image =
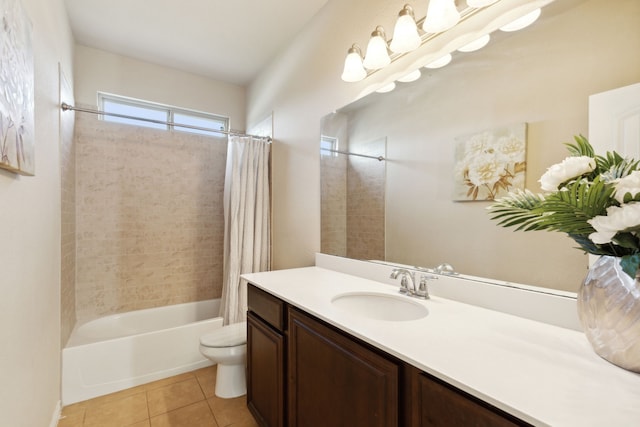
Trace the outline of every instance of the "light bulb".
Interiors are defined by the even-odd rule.
[[[447,54],[442,57],[424,66],[427,68],[434,69],[443,67],[451,62],[452,58],[452,54]]]
[[[379,26],[371,33],[371,37],[368,44],[363,64],[368,69],[378,69],[390,64],[390,58],[388,52],[388,48],[383,28]]]
[[[343,72],[341,77],[343,81],[350,82],[356,82],[362,80],[366,77],[367,73],[363,66],[363,62],[360,49],[355,43],[348,51],[348,53],[345,59],[344,68]]]
[[[460,14],[455,5],[455,0],[430,0],[427,11],[426,19],[423,24],[423,30],[428,33],[438,33],[446,30],[456,25],[460,19]]]
[[[539,8],[528,13],[521,17],[516,19],[508,24],[501,27],[500,28],[501,31],[508,32],[517,31],[526,27],[530,25],[537,20],[541,13],[541,9]]]
[[[474,40],[459,48],[458,51],[463,52],[472,52],[480,49],[487,45],[490,40],[490,35],[486,34]]]
[[[414,16],[413,10],[410,5],[405,5],[403,9],[399,12],[399,16],[395,24],[393,36],[390,46],[391,50],[396,53],[404,53],[417,49],[421,44],[421,38],[420,38]]]

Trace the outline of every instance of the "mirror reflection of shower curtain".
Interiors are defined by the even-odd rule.
[[[225,221],[223,285],[220,314],[224,319],[224,324],[232,324],[246,320],[247,300],[247,282],[240,278],[241,274],[264,271],[270,269],[270,236],[269,157],[270,145],[267,139],[250,137],[229,136],[224,197],[224,213]]]

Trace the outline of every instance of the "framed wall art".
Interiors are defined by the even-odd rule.
[[[456,138],[454,174],[454,201],[474,201],[478,200],[491,201],[501,197],[510,191],[517,189],[524,189],[526,164],[526,123],[498,128]]]
[[[31,23],[19,0],[0,0],[0,11],[1,15],[0,31],[0,167],[22,175],[34,175],[35,171],[34,122],[34,67],[31,32],[32,28]]]

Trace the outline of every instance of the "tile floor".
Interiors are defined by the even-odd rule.
[[[232,399],[221,399],[214,395],[216,367],[212,366],[121,391],[64,407],[57,427],[258,427],[258,425],[246,407],[246,396]]]

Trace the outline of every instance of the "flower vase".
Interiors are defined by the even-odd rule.
[[[604,359],[618,366],[627,370],[640,373],[640,269],[633,280],[620,266],[620,258],[609,256],[601,256],[592,266],[578,293],[577,305],[579,317],[585,333],[595,352]]]

